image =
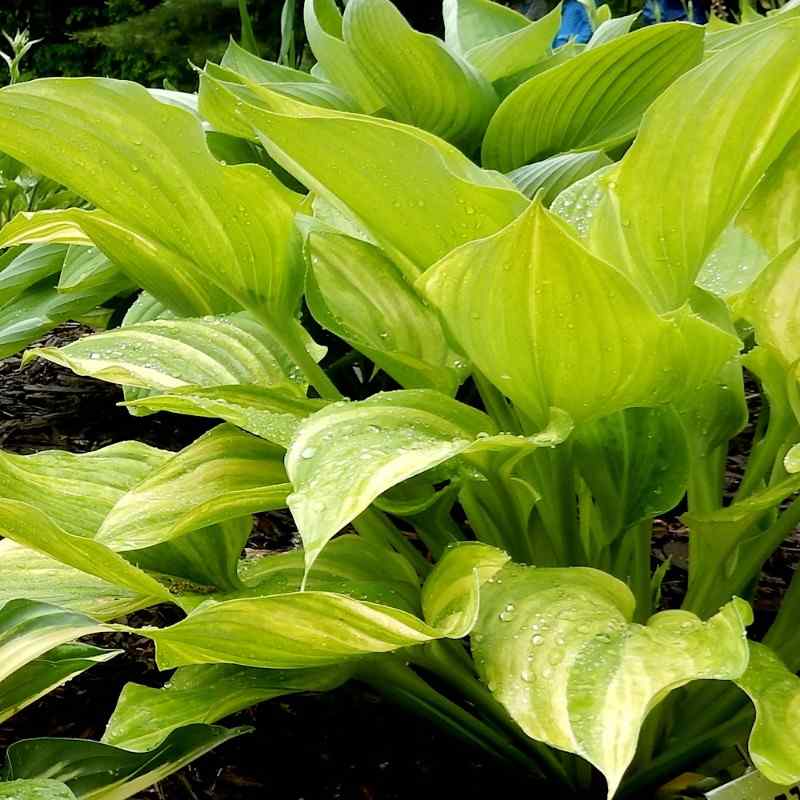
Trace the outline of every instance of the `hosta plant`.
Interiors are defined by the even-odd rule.
[[[548,50],[557,17],[532,22],[488,0],[445,1],[446,41],[412,31],[388,0],[350,0],[343,17],[331,0],[307,0],[305,29],[318,63],[311,75],[258,59],[232,43],[222,63],[202,69],[197,111],[160,103],[138,85],[97,78],[40,80],[0,90],[0,148],[80,194],[92,207],[21,213],[0,232],[2,246],[92,246],[142,291],[119,328],[29,354],[123,386],[130,413],[172,412],[221,421],[178,454],[130,441],[87,454],[0,455],[0,587],[13,682],[47,653],[74,653],[82,666],[103,655],[68,644],[88,633],[133,630],[154,640],[160,669],[178,669],[162,689],[126,685],[102,741],[32,740],[9,748],[5,777],[17,781],[56,780],[77,797],[122,798],[233,734],[213,723],[258,701],[358,680],[522,770],[554,796],[649,797],[669,779],[748,739],[752,763],[778,785],[800,781],[800,635],[800,584],[795,580],[763,641],[748,640],[752,599],[762,566],[800,519],[797,284],[800,279],[800,24],[793,9],[719,33],[680,22],[627,33],[632,19],[605,20],[586,49]],[[683,505],[690,536],[689,588],[681,609],[660,610],[661,571],[651,572],[652,520]],[[302,551],[242,559],[253,513],[289,507],[303,542]],[[747,425],[746,374],[762,394],[749,460],[731,499],[723,478],[730,443]],[[177,605],[186,617],[167,628],[128,628],[121,617],[158,602]],[[42,692],[60,679],[38,672]],[[17,693],[0,711],[28,701]]]

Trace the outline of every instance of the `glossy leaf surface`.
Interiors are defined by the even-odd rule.
[[[750,646],[750,660],[747,671],[737,680],[737,684],[749,695],[756,708],[756,720],[748,742],[749,753],[759,771],[775,783],[783,785],[793,784],[800,780],[800,747],[794,734],[800,726],[800,678],[791,672],[771,650],[763,645],[751,641]]]
[[[485,166],[505,171],[570,150],[601,149],[617,145],[632,137],[645,110],[673,81],[701,61],[703,35],[700,28],[679,23],[646,28],[584,53],[525,82],[505,99],[493,117],[483,142],[482,161]]]
[[[441,312],[454,339],[480,371],[540,427],[547,425],[552,406],[566,411],[576,423],[606,415],[629,406],[658,404],[667,400],[677,389],[670,375],[676,368],[684,374],[689,363],[684,339],[691,330],[693,350],[701,350],[715,372],[738,348],[738,340],[692,317],[672,320],[657,316],[633,285],[620,273],[582,247],[547,210],[534,201],[529,211],[497,234],[460,248],[440,261],[419,280],[420,287]],[[693,355],[691,363],[694,373],[686,382],[698,383],[710,377],[707,363]]]
[[[359,403],[334,404],[310,417],[299,429],[287,453],[286,470],[295,489],[288,502],[304,543],[306,563],[309,567],[330,538],[369,506],[381,493],[404,480],[445,462],[465,450],[478,439],[478,434],[495,432],[494,422],[483,413],[432,391],[408,390],[379,394]]]

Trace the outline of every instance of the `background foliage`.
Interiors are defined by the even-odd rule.
[[[184,90],[193,90],[197,85],[188,61],[202,66],[206,59],[219,60],[231,35],[239,39],[240,27],[237,0],[86,0],[76,3],[58,3],[51,0],[5,0],[0,9],[0,29],[13,34],[18,29],[29,28],[32,37],[44,39],[26,58],[22,78],[56,76],[99,75],[132,80],[151,86],[161,86],[165,80]],[[276,59],[279,51],[281,0],[251,0],[248,5],[262,57]],[[397,4],[414,26],[426,31],[441,33],[441,4],[406,0]],[[297,36],[303,31],[300,20],[302,3],[297,3]]]

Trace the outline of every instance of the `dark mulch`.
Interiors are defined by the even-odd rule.
[[[397,800],[457,795],[466,798],[537,795],[524,777],[441,734],[427,723],[409,715],[355,684],[328,694],[297,696],[269,702],[225,720],[222,724],[255,726],[255,732],[225,744],[139,797],[154,800]],[[122,397],[118,387],[83,377],[40,360],[20,371],[18,356],[0,361],[0,448],[25,454],[51,448],[83,452],[131,438],[166,449],[179,450],[210,427],[211,421],[163,414],[137,418],[115,405]],[[168,676],[156,670],[151,641],[138,637],[115,635],[103,639],[103,645],[124,649],[123,655],[97,666],[0,725],[0,752],[15,740],[35,736],[100,737],[124,683],[131,681],[159,687]],[[656,521],[653,540],[654,566],[670,557],[672,563],[663,583],[663,605],[677,607],[686,589],[688,534],[677,513]],[[800,557],[800,538],[796,537],[774,555],[767,566],[755,601],[759,615],[773,616]],[[248,547],[252,551],[277,551],[298,546],[298,538],[288,512],[258,515]],[[174,608],[163,606],[139,612],[131,619],[136,624],[168,624],[176,620]],[[748,428],[740,437],[729,465],[729,483],[735,486],[752,433]],[[66,323],[41,343],[63,345],[88,331],[75,323]]]

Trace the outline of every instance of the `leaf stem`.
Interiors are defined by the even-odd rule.
[[[317,363],[305,347],[305,343],[297,332],[299,326],[287,326],[282,329],[275,325],[266,313],[258,313],[258,320],[281,347],[285,350],[296,366],[300,369],[310,385],[315,389],[322,398],[332,400],[340,400],[344,398],[330,379],[323,368]]]
[[[745,708],[733,717],[712,729],[693,737],[682,736],[674,747],[666,750],[650,762],[647,767],[635,773],[623,783],[616,800],[625,800],[629,798],[652,798],[653,789],[665,781],[701,763],[718,752],[734,745],[745,735],[752,722],[753,710]]]
[[[549,779],[568,787],[574,789],[566,770],[554,752],[548,747],[530,738],[511,717],[505,709],[476,677],[471,660],[457,641],[443,640],[408,650],[413,662],[434,673],[452,686],[489,720],[502,730],[519,740],[523,747],[536,759],[540,769]]]
[[[519,421],[516,417],[514,411],[502,393],[478,371],[474,369],[473,378],[486,411],[502,431],[515,434],[521,433],[522,429]]]
[[[360,514],[352,523],[357,532],[366,539],[384,546],[388,544],[394,549],[409,560],[420,577],[426,576],[431,570],[432,566],[414,546],[391,521],[384,513],[375,508],[371,507]]]
[[[544,776],[538,764],[530,757],[524,753],[508,738],[435,690],[413,670],[396,656],[382,656],[362,661],[356,671],[355,677],[388,699],[426,718],[466,741],[479,747],[497,757],[515,764],[527,772],[540,778]]]

